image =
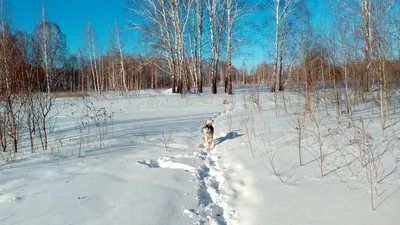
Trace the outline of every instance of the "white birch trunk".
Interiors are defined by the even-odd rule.
[[[362,78],[362,80],[366,79],[365,80],[363,84],[366,91],[368,91],[371,89],[370,86],[370,75],[371,77],[370,70],[370,64],[371,36],[371,32],[370,9],[370,4],[369,0],[360,0],[360,2],[362,9],[362,16],[364,24],[363,33],[364,31],[364,53],[366,68],[366,76]]]
[[[46,77],[46,81],[47,93],[49,93],[51,92],[50,87],[50,71],[48,51],[49,31],[49,27],[48,27],[45,15],[45,10],[43,5],[42,7],[42,41],[41,45],[43,53],[44,61],[44,68]]]
[[[126,83],[126,73],[124,61],[123,50],[120,38],[119,30],[117,26],[117,24],[115,24],[116,39],[119,53],[119,58],[121,69],[122,81],[124,90],[127,92],[128,92],[128,89]]]
[[[196,59],[198,80],[197,87],[199,93],[202,93],[202,83],[203,79],[202,64],[201,59],[202,61],[202,43],[203,23],[203,6],[204,0],[196,0],[197,18],[197,49],[198,54]]]
[[[279,71],[278,66],[279,48],[280,22],[280,0],[276,0],[275,11],[275,34],[274,53],[274,58],[273,73],[275,78],[274,91],[275,92],[279,92],[280,76],[279,78],[278,69]]]
[[[226,0],[227,10],[227,26],[228,24],[227,31],[227,70],[226,74],[228,81],[227,87],[227,91],[229,95],[232,95],[232,75],[231,68],[232,70],[231,59],[231,53],[232,49],[231,45],[232,33],[233,21],[235,19],[231,17],[232,4],[232,0]]]

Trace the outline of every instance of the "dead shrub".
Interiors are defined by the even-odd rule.
[[[82,98],[87,97],[90,95],[86,92],[56,92],[55,94],[54,92],[55,98]]]

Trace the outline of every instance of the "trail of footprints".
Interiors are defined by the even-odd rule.
[[[162,157],[155,160],[155,159],[138,161],[138,163],[153,168],[179,169],[190,172],[195,176],[198,184],[197,194],[198,206],[196,209],[184,209],[184,213],[188,216],[192,217],[195,216],[199,218],[195,225],[234,225],[238,224],[237,214],[235,212],[228,203],[229,193],[223,189],[226,179],[224,171],[220,166],[218,162],[218,156],[215,155],[216,147],[212,149],[208,150],[204,148],[203,144],[199,144],[199,151],[193,153]],[[183,159],[186,158],[198,159],[201,163],[200,167],[196,168],[186,164],[175,162],[175,159]],[[232,110],[228,110],[223,113],[215,113],[211,119],[215,123],[220,116]]]

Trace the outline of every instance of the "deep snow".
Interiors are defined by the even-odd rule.
[[[283,225],[300,224],[377,224],[394,225],[400,222],[400,154],[399,113],[392,113],[385,137],[380,136],[378,112],[371,113],[369,104],[359,105],[353,117],[356,122],[361,117],[368,122],[368,134],[372,137],[370,148],[379,158],[377,169],[379,183],[373,183],[373,196],[375,211],[371,210],[370,187],[368,165],[363,167],[357,157],[358,151],[354,143],[354,129],[348,128],[349,116],[345,115],[338,117],[329,104],[328,116],[321,102],[321,132],[324,137],[324,176],[320,177],[320,168],[315,136],[315,124],[308,118],[303,143],[303,166],[299,166],[294,113],[303,113],[296,95],[290,93],[285,96],[287,109],[286,113],[281,100],[278,105],[278,118],[272,96],[267,87],[236,87],[232,98],[224,94],[212,95],[208,92],[198,95],[188,93],[183,96],[171,93],[167,90],[159,92],[148,90],[137,93],[133,96],[120,96],[116,93],[108,94],[104,97],[91,97],[87,99],[59,99],[57,104],[65,106],[57,116],[57,125],[51,151],[43,153],[39,150],[34,154],[23,151],[16,155],[3,153],[0,170],[0,224],[161,224],[220,224],[260,225],[265,224]],[[202,144],[201,126],[208,119],[213,119],[216,131],[214,149],[206,150]],[[82,117],[83,113],[98,118],[98,126],[84,127],[81,138],[79,124],[90,120]],[[102,106],[105,113],[95,116]],[[394,108],[400,104],[394,100]],[[274,176],[272,164],[277,172]]]

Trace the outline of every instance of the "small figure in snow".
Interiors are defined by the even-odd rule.
[[[211,120],[207,120],[206,123],[203,128],[203,137],[206,143],[206,145],[208,149],[212,148],[214,144],[214,139],[213,141],[214,135],[214,128]]]

